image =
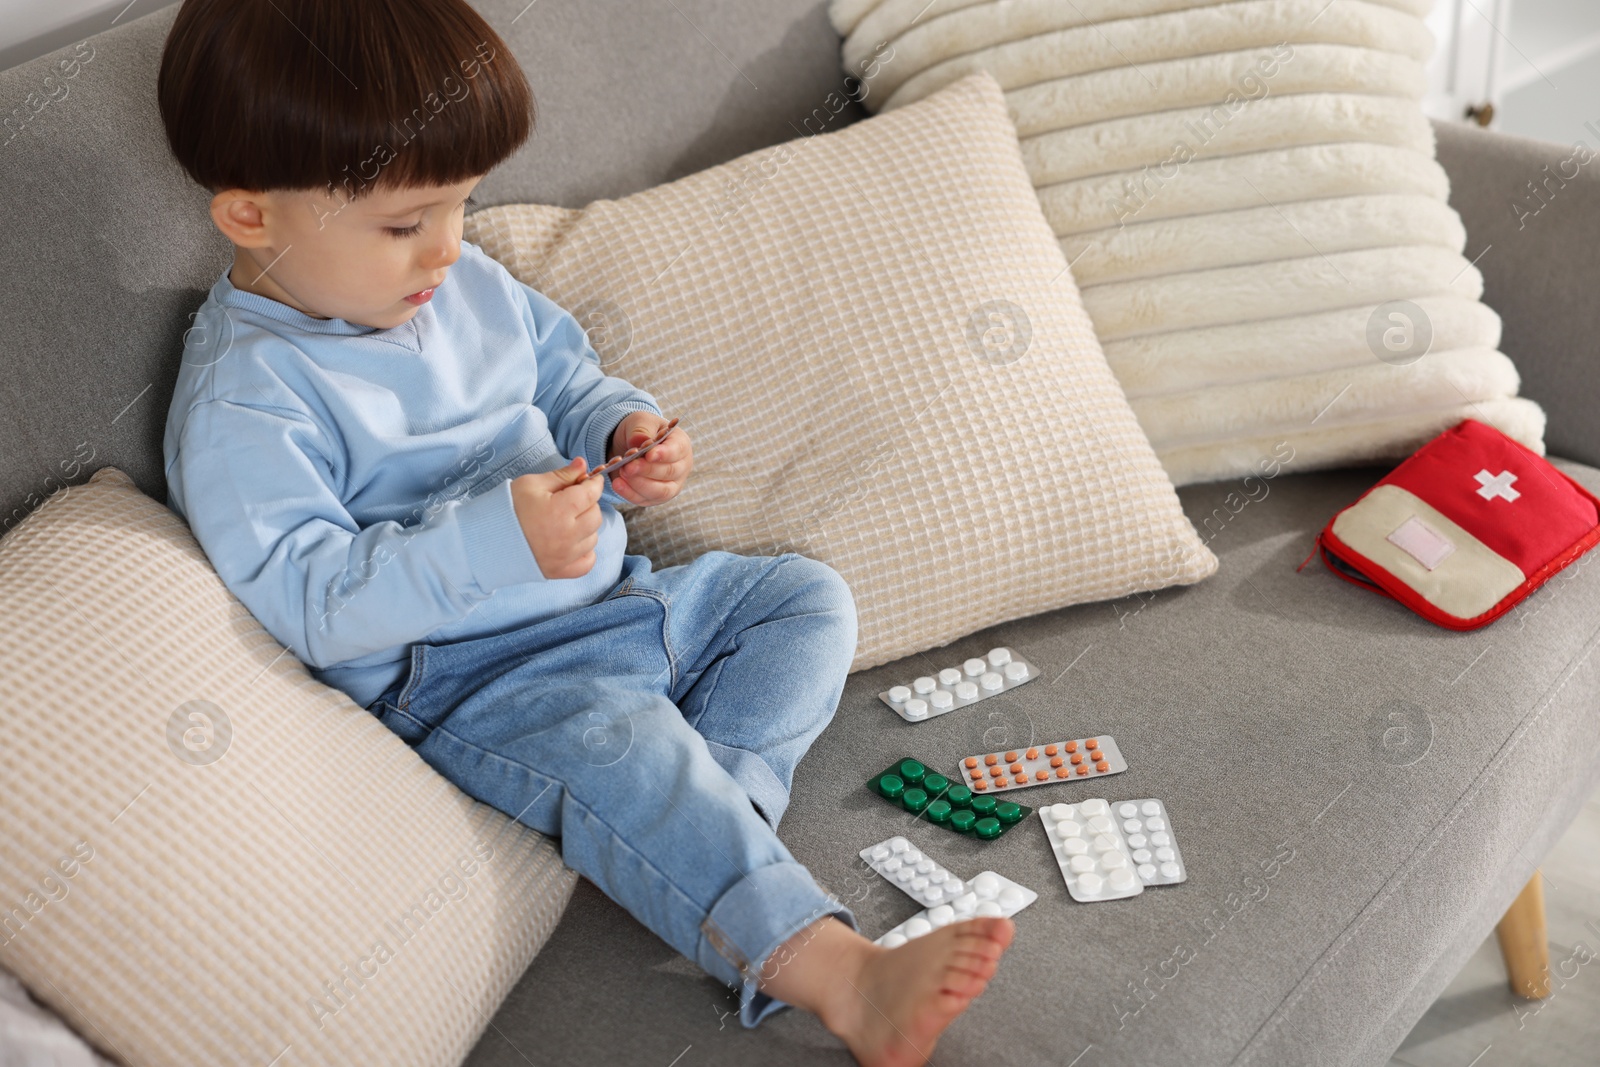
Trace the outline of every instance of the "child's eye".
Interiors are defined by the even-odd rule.
[[[405,238],[419,233],[422,228],[422,224],[420,220],[418,223],[410,227],[404,228],[386,227],[386,232],[396,238]]]

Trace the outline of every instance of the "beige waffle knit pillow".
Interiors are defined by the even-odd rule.
[[[87,484],[58,492],[0,542],[0,783],[0,962],[104,1052],[128,1064],[458,1064],[550,932],[575,883],[551,842],[459,792],[365,710],[315,680],[267,634],[222,583],[181,519],[139,492],[122,471],[103,467]]]
[[[630,549],[667,566],[716,548],[755,555],[794,550],[835,566],[855,592],[861,626],[856,669],[882,663],[997,623],[1067,605],[1200,580],[1217,561],[1199,541],[1099,349],[1062,255],[1033,195],[998,85],[981,73],[889,115],[766,149],[633,196],[575,210],[520,204],[481,211],[466,220],[465,236],[584,322],[603,367],[652,393],[696,440],[696,471],[678,502],[632,513]]]
[[[1169,474],[1177,484],[1253,474],[1264,456],[1290,454],[1294,470],[1401,458],[1462,418],[1478,418],[1542,453],[1543,411],[1518,393],[1517,369],[1499,349],[1501,321],[1483,302],[1480,271],[1462,254],[1466,240],[1420,104],[1432,41],[1423,21],[1431,0],[835,0],[829,14],[842,35],[845,67],[871,78],[864,105],[885,115],[977,70],[988,71],[1001,84],[1042,209],[1061,242],[1108,360]]]

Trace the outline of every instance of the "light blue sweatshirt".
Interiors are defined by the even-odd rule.
[[[235,288],[225,271],[193,319],[166,425],[164,451],[170,508],[186,520],[221,578],[264,627],[318,677],[365,707],[404,675],[412,643],[443,644],[521,627],[599,600],[619,579],[627,539],[616,493],[607,486],[595,565],[584,578],[544,579],[512,509],[510,478],[557,468],[581,453],[592,467],[602,465],[613,428],[631,411],[661,412],[651,396],[600,371],[598,358],[575,318],[467,241],[446,281],[407,323],[387,330],[310,316],[275,300]]]

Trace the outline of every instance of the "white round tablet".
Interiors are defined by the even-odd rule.
[[[879,862],[884,861],[890,857],[892,853],[891,848],[886,844],[880,844],[872,849],[871,854],[872,861]]]
[[[897,685],[888,690],[888,696],[890,701],[897,704],[904,703],[912,695],[910,689],[903,685]]]
[[[1012,662],[1005,665],[1003,673],[1008,679],[1015,680],[1019,680],[1027,678],[1029,673],[1027,665],[1019,662]]]
[[[910,720],[917,720],[927,717],[929,706],[926,700],[918,698],[912,698],[906,702],[904,710],[905,717]]]
[[[910,884],[916,877],[914,869],[908,866],[903,866],[893,872],[894,880],[902,884]]]
[[[955,692],[957,697],[964,700],[974,700],[978,695],[978,688],[976,684],[969,681],[964,681],[955,686]]]
[[[1108,870],[1122,869],[1129,866],[1128,856],[1119,851],[1103,853],[1099,858],[1100,865]]]
[[[1142,813],[1147,816],[1153,816],[1161,814],[1160,804],[1154,800],[1146,800],[1141,807]]]
[[[917,875],[912,878],[909,884],[910,889],[915,893],[921,893],[929,888],[929,881],[927,877],[923,875]]]
[[[984,872],[969,882],[971,889],[977,894],[980,899],[991,899],[997,895],[1001,884],[997,876],[991,872]]]
[[[1159,817],[1151,817],[1147,819],[1148,829],[1152,831],[1161,831],[1166,829],[1166,825],[1165,820]]]
[[[960,671],[954,668],[947,668],[939,672],[939,681],[942,685],[949,686],[953,686],[963,679]]]
[[[1177,878],[1181,876],[1181,870],[1179,865],[1175,862],[1168,862],[1160,865],[1160,871],[1163,876],[1170,878]]]
[[[987,664],[981,659],[974,658],[965,661],[962,668],[965,674],[970,677],[975,677],[980,675],[987,670]]]
[[[1125,818],[1131,818],[1138,814],[1138,806],[1130,802],[1126,802],[1118,805],[1118,814]]]
[[[1001,917],[1003,913],[999,904],[992,900],[985,900],[978,904],[975,912],[977,916],[986,917]]]
[[[1105,815],[1109,809],[1109,805],[1105,800],[1096,798],[1083,801],[1080,805],[1080,811],[1086,816]]]
[[[1100,834],[1091,842],[1094,853],[1101,854],[1115,852],[1120,854],[1120,848],[1116,839],[1108,834]]]
[[[882,862],[880,866],[881,873],[889,874],[893,874],[901,869],[903,864],[899,858],[891,857]]]
[[[1089,831],[1098,834],[1109,833],[1113,828],[1113,823],[1106,815],[1095,815],[1087,820],[1086,826]]]
[[[904,923],[901,929],[904,935],[908,938],[920,937],[932,931],[933,927],[924,917],[916,916]]]
[[[1001,891],[998,900],[1004,910],[1016,910],[1022,906],[1024,899],[1024,895],[1018,886],[1008,886]]]
[[[955,919],[954,909],[949,904],[941,904],[931,909],[928,916],[928,920],[935,928],[947,925]]]
[[[897,836],[888,840],[887,844],[891,852],[898,854],[906,851],[911,847],[909,842],[904,836]]]
[[[977,907],[979,902],[975,893],[967,892],[959,896],[951,903],[957,914],[966,915],[971,914]]]
[[[1171,844],[1171,838],[1166,832],[1158,832],[1151,835],[1151,839],[1152,843],[1158,846],[1165,846]]]
[[[1080,823],[1070,820],[1058,823],[1056,828],[1059,835],[1064,839],[1077,839],[1083,837],[1083,828]]]
[[[947,881],[950,876],[948,871],[940,867],[936,867],[928,873],[930,885],[939,885]]]
[[[1093,873],[1083,873],[1078,876],[1077,887],[1080,892],[1085,895],[1097,895],[1104,889],[1104,881],[1100,875]]]
[[[1134,872],[1128,869],[1115,870],[1110,876],[1109,881],[1112,890],[1122,892],[1132,888],[1137,884]]]
[[[1135,862],[1141,864],[1147,864],[1152,860],[1152,855],[1149,849],[1140,848],[1133,851],[1132,856]]]
[[[979,678],[979,683],[984,690],[993,691],[1002,688],[1004,680],[1000,674],[995,672],[986,672]]]
[[[930,874],[937,865],[932,859],[920,858],[916,865],[916,869],[917,873],[925,875]]]
[[[1060,847],[1062,852],[1070,856],[1087,854],[1089,847],[1088,842],[1081,837],[1073,837],[1064,841]]]
[[[1163,861],[1171,861],[1176,859],[1176,852],[1170,847],[1164,846],[1157,849],[1155,853],[1157,859]]]
[[[947,896],[954,898],[959,896],[964,893],[965,887],[964,883],[959,879],[950,877],[944,885],[944,890]]]
[[[1071,806],[1064,803],[1058,803],[1051,806],[1047,809],[1052,818],[1058,821],[1069,820],[1073,813]]]
[[[906,944],[907,938],[902,934],[898,932],[891,932],[886,934],[877,942],[885,948],[895,948]]]
[[[1142,829],[1142,824],[1140,820],[1136,818],[1131,818],[1123,821],[1122,825],[1125,832],[1130,833],[1137,833]]]
[[[1011,652],[1008,648],[1000,647],[991,650],[986,657],[989,664],[994,667],[1001,667],[1013,661]]]
[[[1128,836],[1128,844],[1130,848],[1144,848],[1148,843],[1148,839],[1141,833],[1136,833]]]
[[[932,692],[938,685],[932,677],[924,676],[914,680],[912,687],[915,693],[919,695],[925,695]]]
[[[954,704],[954,697],[948,690],[940,689],[928,695],[928,700],[934,709],[943,711],[951,709]]]
[[[1148,881],[1154,878],[1158,872],[1154,864],[1144,863],[1138,866],[1137,871],[1142,880]]]
[[[1075,855],[1068,863],[1069,868],[1075,873],[1081,874],[1095,869],[1096,864],[1094,859],[1086,855]]]

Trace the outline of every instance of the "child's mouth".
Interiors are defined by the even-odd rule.
[[[403,297],[405,301],[415,306],[419,306],[430,300],[435,291],[433,287]]]

